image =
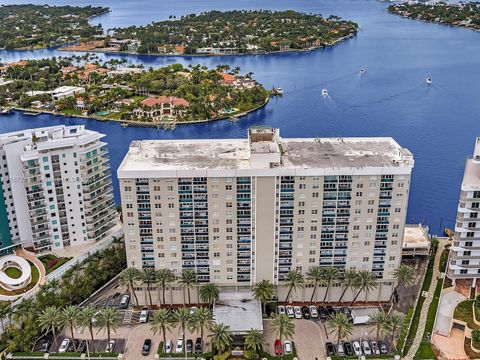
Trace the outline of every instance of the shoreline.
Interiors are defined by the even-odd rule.
[[[435,24],[453,27],[456,28],[461,28],[471,30],[476,32],[480,32],[480,28],[475,28],[463,25],[447,23],[447,22],[436,21],[432,21],[410,17],[409,16],[391,12],[387,11],[389,14],[413,21],[417,21],[431,24]]]

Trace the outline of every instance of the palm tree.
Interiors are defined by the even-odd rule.
[[[110,343],[110,337],[112,329],[115,332],[120,323],[121,320],[116,308],[107,307],[101,309],[98,314],[97,324],[98,322],[99,331],[103,329],[107,331],[107,339]]]
[[[325,267],[323,271],[323,281],[327,286],[323,301],[324,302],[326,301],[331,285],[334,280],[338,279],[340,274],[340,270],[337,267],[331,266],[327,267]]]
[[[259,356],[259,352],[263,351],[264,344],[262,332],[260,330],[251,328],[248,332],[246,336],[245,337],[244,342],[247,348],[253,351],[257,356],[258,357]]]
[[[317,266],[313,266],[307,273],[307,280],[308,282],[313,284],[314,285],[313,290],[311,297],[310,302],[313,302],[316,297],[316,295],[317,289],[319,284],[321,284],[324,278],[324,267]]]
[[[393,276],[396,281],[396,285],[393,292],[392,293],[391,297],[391,301],[393,301],[394,294],[396,294],[399,286],[401,283],[405,288],[411,286],[414,284],[416,277],[415,269],[411,266],[404,264],[402,264],[394,271]]]
[[[85,307],[81,309],[78,315],[78,325],[82,328],[88,328],[90,335],[92,343],[93,343],[94,339],[93,330],[96,324],[96,318],[98,310],[94,307],[90,305]]]
[[[188,297],[188,304],[192,304],[191,303],[190,289],[194,286],[193,285],[197,283],[197,277],[196,273],[192,270],[186,270],[184,271],[183,271],[179,281],[180,284],[183,289],[187,289]]]
[[[203,350],[204,334],[205,330],[209,328],[213,325],[213,318],[211,310],[203,307],[196,310],[193,314],[190,319],[190,327],[192,330],[200,332],[201,344]]]
[[[175,276],[173,272],[169,269],[159,269],[157,273],[157,284],[158,284],[162,291],[162,298],[164,306],[166,304],[165,293],[167,287],[175,280]]]
[[[354,304],[361,292],[365,290],[366,294],[367,294],[378,286],[375,276],[372,272],[368,271],[360,271],[358,274],[357,281],[354,285],[355,287],[359,289],[357,293],[352,302],[352,304]]]
[[[266,313],[266,302],[274,296],[275,290],[273,284],[268,280],[264,279],[254,285],[253,289],[254,297],[257,301],[260,301],[262,305],[262,309],[264,314]]]
[[[14,309],[14,316],[20,323],[20,327],[22,328],[23,327],[23,323],[28,319],[34,314],[35,314],[35,305],[34,300],[30,298],[31,299],[23,299]]]
[[[217,286],[212,283],[208,283],[204,285],[199,289],[199,294],[201,301],[208,303],[210,305],[212,305],[218,300],[219,296],[219,290]]]
[[[393,313],[388,315],[387,318],[385,326],[385,330],[391,334],[391,341],[394,345],[396,351],[396,346],[394,342],[394,340],[398,331],[398,330],[402,328],[404,324],[404,315],[400,313],[396,312]]]
[[[357,270],[353,269],[347,269],[343,274],[342,283],[344,287],[344,288],[340,297],[338,301],[341,302],[346,292],[349,288],[353,288],[358,281],[358,274]]]
[[[79,312],[77,308],[72,305],[70,305],[63,309],[61,316],[62,322],[63,327],[68,327],[70,331],[71,339],[72,339],[73,347],[74,352],[76,352],[76,345],[74,335],[74,329],[76,326],[78,321],[79,315],[78,317]]]
[[[4,321],[8,316],[10,311],[8,303],[3,303],[1,304],[0,305],[0,321],[2,328],[2,334],[5,334],[5,330]]]
[[[149,298],[150,304],[151,305],[153,305],[152,301],[151,292],[151,285],[155,283],[157,278],[157,275],[155,270],[150,268],[148,268],[143,271],[141,279],[142,284],[147,286],[147,290]]]
[[[185,338],[185,331],[187,324],[189,324],[191,320],[191,317],[190,310],[186,308],[180,308],[175,311],[173,318],[173,321],[175,325],[179,325],[182,331],[182,336],[184,340]],[[186,356],[186,348],[184,345],[184,352]]]
[[[384,311],[382,310],[377,310],[369,315],[369,319],[367,323],[371,327],[375,328],[376,332],[376,340],[378,343],[379,339],[380,332],[384,330],[387,322],[387,317]]]
[[[163,347],[164,345],[163,351],[166,352],[166,332],[169,331],[170,333],[173,321],[171,313],[168,309],[161,309],[153,314],[151,322],[151,330],[155,336],[159,331],[163,336]]]
[[[289,298],[292,291],[298,289],[302,288],[304,284],[304,280],[303,276],[300,272],[296,270],[292,270],[287,273],[284,282],[283,286],[289,289],[286,297],[285,302],[287,302]]]
[[[213,347],[218,353],[222,353],[231,346],[233,338],[231,331],[229,326],[219,323],[221,324],[213,324],[210,329],[209,337],[211,338],[212,349]]]
[[[133,296],[135,300],[135,305],[138,306],[138,300],[137,296],[135,292],[135,285],[141,278],[141,274],[139,270],[135,268],[129,267],[122,271],[119,277],[118,282],[120,286],[127,287],[131,297]]]
[[[343,312],[339,312],[330,317],[326,324],[326,325],[329,330],[329,334],[335,333],[337,340],[337,348],[340,342],[340,341],[352,334],[353,330],[353,325],[347,315],[346,316]]]
[[[285,314],[277,314],[274,318],[272,322],[272,326],[275,332],[279,335],[277,337],[282,343],[283,337],[284,337],[288,339],[292,338],[295,333],[295,326],[292,320]]]
[[[53,335],[55,346],[57,342],[56,331],[61,329],[62,323],[61,309],[54,306],[51,306],[44,309],[38,318],[38,323],[42,331],[44,331],[47,333],[51,331]]]

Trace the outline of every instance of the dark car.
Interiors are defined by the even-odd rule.
[[[329,317],[333,315],[334,314],[334,310],[332,306],[327,306],[326,309],[328,316]]]
[[[328,313],[325,307],[322,306],[318,308],[318,311],[320,319],[324,320],[327,319],[328,315]]]
[[[383,342],[379,342],[379,345],[381,354],[387,354],[388,352],[388,350],[386,344]]]
[[[46,339],[40,346],[39,351],[42,352],[46,353],[50,351],[49,350],[52,344],[52,340],[50,339]]]
[[[193,341],[190,339],[189,338],[186,342],[186,349],[187,353],[192,353],[193,351]]]
[[[351,318],[351,311],[348,307],[344,307],[343,306],[342,311],[347,317]]]
[[[147,356],[145,355],[149,355],[151,348],[152,344],[152,340],[150,339],[145,339],[142,349],[142,355]]]
[[[81,340],[79,346],[78,344],[77,352],[80,353],[86,353],[87,351],[87,340]]]
[[[195,345],[195,353],[199,354],[200,353],[202,352],[202,342],[201,338],[196,338]]]
[[[353,347],[352,347],[351,343],[347,342],[346,342],[343,344],[345,353],[347,356],[351,356],[354,355]]]
[[[70,345],[68,349],[67,348],[67,352],[74,352],[74,349],[78,349],[78,348],[80,344],[80,340],[76,339],[75,340],[70,342]],[[75,343],[75,348],[74,346]]]
[[[306,319],[310,319],[311,316],[310,311],[308,307],[304,306],[303,308],[302,306],[302,310],[303,318]]]
[[[336,354],[336,350],[334,345],[330,342],[327,342],[326,345],[326,350],[327,356],[334,356]]]
[[[333,309],[333,313],[334,315],[342,312],[342,308],[336,307],[334,308]]]

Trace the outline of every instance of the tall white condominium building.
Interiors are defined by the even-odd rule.
[[[476,279],[480,277],[480,171],[480,138],[476,139],[473,158],[467,160],[463,179],[461,189],[455,228],[453,245],[451,248],[447,276],[453,280],[460,279],[472,279],[472,286],[475,286]]]
[[[101,141],[104,135],[84,128],[84,126],[54,126],[14,132],[0,135],[0,174],[5,210],[0,211],[0,229],[2,248],[6,253],[11,246],[33,247],[37,251],[42,251],[93,242],[102,238],[115,222],[115,211],[107,144]]]
[[[118,171],[121,193],[128,265],[137,268],[168,268],[178,273],[188,268],[197,271],[199,282],[213,282],[221,286],[243,290],[265,278],[278,285],[291,269],[305,273],[315,265],[373,271],[385,290],[376,292],[375,298],[389,298],[392,288],[392,274],[401,262],[402,238],[406,215],[411,173],[414,164],[413,155],[390,138],[280,138],[278,129],[260,127],[250,129],[248,139],[141,141],[133,142]]]

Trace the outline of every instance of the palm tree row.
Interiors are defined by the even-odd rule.
[[[393,312],[389,314],[385,314],[384,310],[377,310],[369,316],[368,326],[369,325],[376,330],[376,341],[379,341],[380,334],[390,335],[392,344],[393,344],[399,330],[403,327],[405,318],[404,319],[404,315],[398,312]]]

